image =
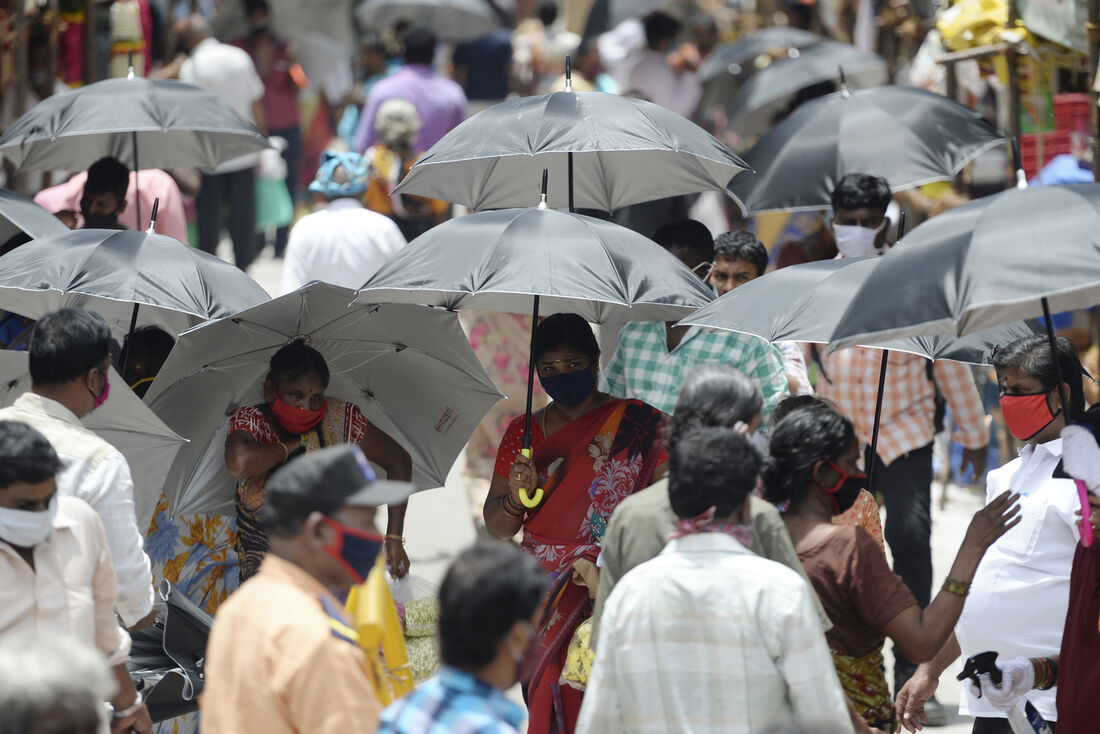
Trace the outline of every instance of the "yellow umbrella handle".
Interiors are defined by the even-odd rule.
[[[519,490],[519,497],[522,504],[529,509],[534,509],[540,505],[544,498],[544,491],[541,487],[536,489],[533,497],[529,496],[525,487]],[[527,448],[523,448],[520,453],[529,459],[531,456],[531,449]]]

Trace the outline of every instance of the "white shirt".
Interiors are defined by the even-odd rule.
[[[133,496],[133,484],[127,462],[118,450],[82,425],[78,418],[62,404],[31,392],[22,394],[11,406],[0,410],[0,420],[14,420],[30,425],[49,441],[60,458],[62,467],[56,478],[58,495],[78,498],[90,505],[97,513],[105,528],[118,588],[117,612],[128,628],[146,616],[153,609],[154,595],[150,560],[143,550],[143,535],[138,531]]]
[[[601,618],[600,641],[577,723],[577,734],[613,734],[619,732],[663,732],[743,734],[763,731],[773,725],[801,721],[829,731],[852,732],[846,701],[813,603],[811,586],[791,569],[753,554],[729,535],[711,531],[671,540],[659,556],[630,570],[611,592]]]
[[[955,632],[964,658],[989,650],[997,651],[1000,659],[1049,656],[1059,652],[1068,605],[1070,572],[1078,540],[1075,512],[1081,507],[1073,480],[1051,478],[1062,456],[1062,438],[1035,446],[1025,446],[1017,459],[989,473],[987,480],[987,503],[1008,489],[1020,494],[1021,522],[989,547],[975,575]],[[969,716],[1004,718],[1005,714],[981,699],[974,699],[964,685],[959,713]],[[1055,704],[1056,688],[1049,691],[1031,691],[1026,696],[1049,722],[1057,719]]]
[[[21,640],[61,636],[72,637],[95,647],[106,656],[111,665],[124,663],[130,651],[130,637],[117,623],[114,610],[117,589],[103,525],[93,510],[79,499],[58,496],[57,513],[53,522],[53,531],[47,539],[33,548],[34,569],[7,543],[0,539],[0,639]]]
[[[179,74],[179,80],[204,88],[217,96],[248,122],[255,124],[252,105],[263,97],[265,90],[251,57],[242,49],[207,38],[195,46],[181,66]],[[257,154],[249,154],[221,164],[216,170],[220,172],[239,171],[254,165],[258,159]]]
[[[638,51],[625,62],[629,67],[628,82],[624,87],[624,91],[637,90],[641,92],[651,101],[689,118],[693,115],[698,104],[702,97],[702,87],[695,72],[678,72],[668,65],[665,54],[647,48]]]
[[[388,216],[364,208],[357,199],[339,198],[329,203],[326,208],[302,218],[290,231],[285,257],[282,279],[282,293],[288,293],[311,281],[316,280],[356,290],[370,279],[386,261],[407,244],[397,225]]]

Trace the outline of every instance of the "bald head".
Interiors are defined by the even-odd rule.
[[[201,14],[195,13],[178,20],[174,29],[183,47],[189,52],[197,45],[210,36],[209,24]]]

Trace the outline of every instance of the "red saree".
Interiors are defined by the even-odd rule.
[[[664,414],[638,400],[617,400],[595,409],[548,437],[533,429],[533,454],[541,485],[547,497],[541,506],[525,516],[522,547],[540,561],[553,580],[538,635],[534,663],[524,689],[529,711],[529,734],[565,734],[573,732],[583,693],[559,682],[569,643],[578,625],[592,613],[588,589],[571,582],[573,565],[580,557],[595,562],[607,521],[620,500],[650,485],[654,471],[667,458],[658,436]],[[498,458],[498,468],[510,466],[515,454],[513,428],[522,432],[522,416],[507,431]]]

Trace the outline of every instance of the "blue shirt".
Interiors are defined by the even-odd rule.
[[[525,716],[523,708],[509,700],[496,688],[468,673],[452,667],[443,666],[439,673],[407,695],[389,706],[382,713],[379,734],[516,734]]]

